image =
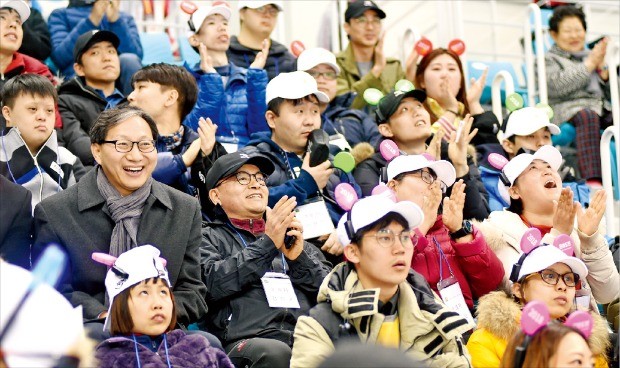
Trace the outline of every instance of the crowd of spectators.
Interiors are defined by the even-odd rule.
[[[142,64],[143,52],[135,19],[120,10],[120,0],[70,0],[67,7],[54,10],[46,20],[23,0],[1,0],[0,5],[0,258],[2,275],[0,367],[45,358],[48,366],[98,366],[317,367],[346,359],[352,362],[375,350],[374,363],[437,367],[478,367],[523,366],[523,361],[604,367],[618,364],[617,306],[620,298],[620,274],[604,224],[606,193],[601,187],[600,130],[611,124],[609,72],[605,63],[607,37],[587,49],[585,15],[573,5],[557,6],[549,25],[555,44],[545,56],[553,119],[541,106],[516,108],[503,123],[480,102],[487,74],[467,82],[460,56],[452,47],[431,49],[423,55],[412,49],[404,64],[385,55],[383,21],[388,15],[373,0],[350,1],[343,17],[349,44],[339,55],[318,47],[304,50],[297,57],[270,36],[284,7],[280,1],[239,0],[237,13],[225,2],[201,3],[189,17],[188,41],[201,57],[196,65]],[[4,347],[25,345],[15,330],[39,334],[70,317],[49,315],[57,324],[25,325],[37,308],[80,314],[84,323],[58,336],[59,344],[48,351]],[[565,169],[562,155],[551,143],[563,123],[576,128],[577,166]],[[557,332],[558,341],[571,338],[580,363],[558,357],[558,345],[546,345],[534,336]],[[57,291],[49,289],[50,306],[25,302],[54,272]],[[68,261],[50,266],[46,251],[51,243],[58,246]],[[533,331],[525,322],[542,307],[550,319]],[[4,275],[34,280],[29,284],[5,284]],[[59,70],[60,79],[43,63],[49,56]],[[229,22],[240,21],[239,35],[230,35]],[[577,317],[589,322],[589,328],[568,323]],[[387,357],[384,347],[405,353]],[[589,192],[584,200],[574,190]]]

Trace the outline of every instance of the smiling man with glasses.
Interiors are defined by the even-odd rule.
[[[340,241],[345,247],[346,261],[336,266],[323,283],[319,292],[318,305],[312,308],[308,317],[300,317],[296,327],[291,367],[317,367],[342,341],[349,340],[364,344],[379,345],[402,350],[425,366],[450,367],[471,366],[461,335],[474,326],[445,306],[433,292],[423,277],[410,268],[411,260],[418,239],[413,230],[425,219],[421,208],[412,202],[404,201],[396,203],[385,195],[375,195],[357,201],[339,222],[337,231]]]
[[[208,172],[206,180],[210,200],[215,207],[213,221],[205,224],[202,231],[201,260],[203,280],[208,286],[207,300],[211,304],[205,327],[220,338],[232,362],[239,367],[288,367],[293,343],[293,332],[297,318],[306,314],[314,304],[319,285],[332,267],[317,248],[303,241],[303,226],[295,217],[296,198],[284,196],[270,209],[267,205],[269,190],[266,184],[267,177],[274,172],[275,166],[268,157],[258,153],[251,153],[242,149],[219,158]],[[276,291],[268,285],[281,284],[288,285],[288,292]],[[274,303],[274,299],[292,301],[298,305]]]
[[[350,107],[360,110],[366,106],[363,96],[364,91],[369,88],[376,88],[385,93],[389,92],[398,80],[407,78],[413,80],[414,75],[406,76],[399,60],[394,58],[385,58],[383,47],[382,21],[386,16],[385,12],[378,7],[373,1],[365,0],[357,0],[350,3],[345,12],[345,18],[344,29],[349,40],[349,46],[337,56],[337,61],[342,71],[338,77],[338,85],[337,94],[339,95],[349,92],[354,92],[358,95],[353,101]]]
[[[273,79],[277,75],[284,72],[290,72],[295,70],[295,58],[288,50],[285,46],[272,39],[271,35],[277,23],[278,14],[283,10],[282,2],[277,0],[266,1],[260,0],[241,0],[238,4],[240,24],[239,36],[232,36],[230,40],[230,45],[226,53],[230,62],[238,66],[248,69],[255,59],[257,54],[263,49],[263,40],[269,41],[269,50],[267,60],[264,68],[267,72],[269,80]]]
[[[361,110],[349,108],[357,95],[351,92],[345,92],[337,97],[337,79],[341,71],[334,54],[324,48],[313,48],[302,51],[297,61],[297,70],[307,72],[316,80],[318,89],[329,97],[330,102],[320,104],[322,122],[321,127],[332,137],[332,141],[343,139],[351,148],[361,142],[368,142],[374,146],[379,142],[381,136],[373,119]],[[339,145],[340,149],[347,148]]]

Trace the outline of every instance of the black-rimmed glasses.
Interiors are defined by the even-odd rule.
[[[235,177],[237,182],[242,185],[246,186],[250,184],[252,176],[260,186],[265,186],[269,176],[261,172],[256,172],[258,173],[252,174],[244,171],[240,171],[223,179],[215,186],[218,186],[230,178]]]
[[[120,153],[127,153],[131,151],[134,145],[136,145],[139,151],[143,153],[149,153],[155,150],[155,141],[153,140],[132,141],[126,140],[107,140],[100,143],[109,144],[114,144],[116,151]]]
[[[562,274],[560,274],[550,269],[544,269],[535,273],[540,275],[542,280],[546,283],[554,286],[558,284],[561,278],[566,286],[571,287],[576,287],[579,285],[580,279],[579,275],[573,272],[569,272]]]

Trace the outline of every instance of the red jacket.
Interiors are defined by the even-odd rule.
[[[450,267],[444,261],[442,265],[443,280],[450,276],[450,268],[459,284],[468,307],[473,310],[473,301],[497,288],[504,277],[504,269],[502,263],[488,246],[482,234],[474,226],[473,239],[470,243],[457,243],[450,239],[449,232],[443,223],[440,215],[425,237],[416,229],[419,239],[418,243],[414,249],[411,267],[425,277],[434,291],[438,293],[437,284],[440,279],[439,273],[440,269],[440,255],[433,238],[439,243]]]
[[[18,75],[29,73],[42,75],[50,80],[56,86],[57,81],[47,66],[36,59],[26,55],[16,52],[13,56],[13,60],[4,71],[0,72],[0,90],[8,80]],[[57,105],[56,105],[56,119],[55,128],[62,128],[62,122]]]

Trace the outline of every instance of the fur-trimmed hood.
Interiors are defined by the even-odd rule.
[[[481,297],[477,308],[478,328],[483,328],[497,337],[508,342],[520,328],[521,306],[503,291],[495,291]],[[594,327],[591,335],[588,339],[593,355],[604,355],[610,345],[609,335],[607,322],[598,314],[590,312],[594,320]]]

